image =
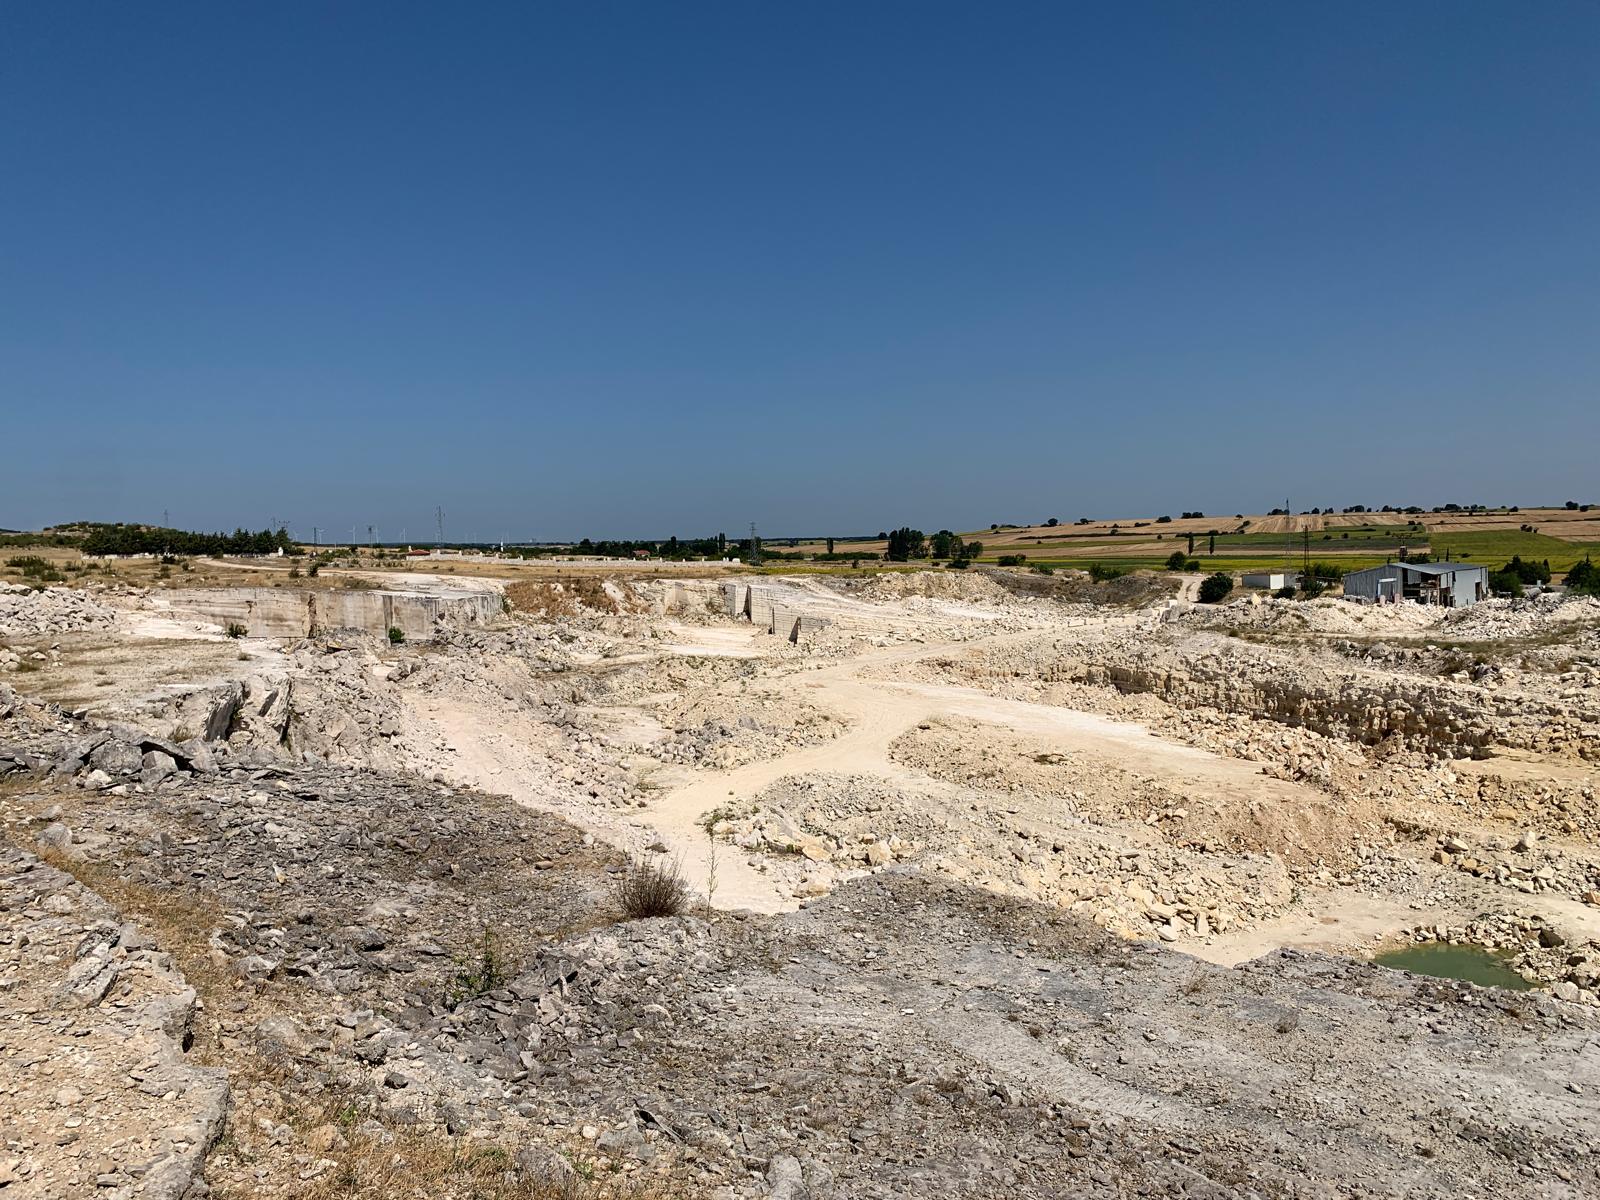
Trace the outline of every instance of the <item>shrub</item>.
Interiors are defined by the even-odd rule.
[[[1092,579],[1097,582],[1104,582],[1120,578],[1128,573],[1125,569],[1107,566],[1099,563],[1092,563],[1087,571]]]
[[[247,629],[245,625],[234,622],[229,622],[225,629],[226,635],[230,638],[237,639],[243,638],[247,633]]]
[[[321,561],[312,561],[308,566],[306,571],[307,577],[316,577],[319,573],[321,566]]]
[[[1054,568],[1048,565],[1041,564],[1033,566],[1032,571],[1037,574],[1048,576],[1054,574]]]
[[[1230,574],[1219,572],[1206,577],[1201,583],[1199,590],[1199,598],[1202,603],[1217,603],[1226,598],[1233,589],[1233,580]]]
[[[685,912],[689,903],[689,887],[676,860],[658,862],[638,861],[617,876],[613,884],[616,901],[626,920],[633,920],[677,916]]]
[[[457,959],[458,970],[445,996],[447,1006],[453,1009],[498,988],[511,977],[507,965],[496,950],[489,927],[484,925],[480,950],[476,960]]]
[[[1524,582],[1516,572],[1508,569],[1491,573],[1488,578],[1488,584],[1491,591],[1497,595],[1519,597],[1523,595]]]
[[[404,643],[406,639],[404,631],[399,626],[390,626],[387,632],[388,638],[391,645],[396,645]]]
[[[996,561],[999,566],[1009,566],[1013,567],[1025,565],[1027,555],[1023,554],[1010,554],[1008,555],[999,555]]]
[[[1273,594],[1276,598],[1285,599],[1293,599],[1296,594],[1296,588],[1291,585],[1277,589]]]
[[[1596,567],[1587,557],[1582,561],[1576,564],[1568,572],[1565,578],[1565,583],[1569,592],[1600,597],[1600,567]]]
[[[1168,558],[1166,562],[1166,570],[1173,572],[1180,572],[1186,569],[1186,565],[1189,561],[1185,552],[1181,550],[1175,550]]]

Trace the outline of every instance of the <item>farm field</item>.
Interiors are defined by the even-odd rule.
[[[1551,508],[1465,513],[1339,513],[1276,515],[1231,514],[1161,520],[1152,516],[1054,525],[1005,526],[961,531],[962,540],[982,542],[980,561],[992,562],[1005,555],[1026,554],[1028,563],[1071,568],[1106,567],[1126,570],[1160,568],[1176,548],[1189,553],[1190,535],[1203,569],[1236,571],[1298,565],[1305,559],[1332,559],[1351,570],[1378,564],[1405,553],[1453,557],[1497,566],[1514,555],[1548,561],[1558,574],[1600,549],[1600,508],[1586,512]],[[835,540],[835,552],[882,553],[887,545],[883,539]],[[807,555],[827,551],[825,541],[771,541],[768,548]],[[1216,531],[1215,554],[1208,554],[1211,531]]]

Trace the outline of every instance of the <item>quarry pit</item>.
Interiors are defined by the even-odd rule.
[[[1347,1196],[1600,1193],[1600,806],[1600,603],[1575,596],[1487,602],[1459,612],[1252,597],[1194,606],[1159,575],[1111,583],[993,570],[665,578],[513,567],[468,578],[262,579],[260,586],[86,586],[0,591],[1,1051],[16,1067],[1,1123],[0,1184],[8,1196],[340,1196],[381,1172],[385,1145],[419,1156],[467,1144],[499,1147],[505,1175],[582,1195],[750,1197],[1301,1195],[1312,1176]],[[692,900],[678,916],[622,920],[614,884],[641,862],[682,875]],[[1374,965],[1483,957],[1521,982],[1516,991]]]

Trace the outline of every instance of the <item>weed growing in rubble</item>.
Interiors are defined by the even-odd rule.
[[[390,626],[387,632],[388,640],[391,645],[397,645],[402,644],[406,641],[406,636],[403,630],[397,626]]]
[[[715,837],[708,827],[707,831],[708,843],[707,905],[708,914],[713,904],[718,882],[718,845]]]
[[[234,639],[239,639],[244,637],[247,632],[246,626],[238,623],[229,623],[226,627],[225,632],[228,637]]]
[[[459,960],[459,969],[446,993],[446,1004],[452,1009],[496,989],[510,978],[508,965],[496,950],[491,929],[485,925],[482,932],[482,944],[476,960]]]
[[[625,920],[679,916],[687,910],[689,899],[689,888],[677,860],[655,862],[638,861],[615,877],[613,885],[616,900]]]

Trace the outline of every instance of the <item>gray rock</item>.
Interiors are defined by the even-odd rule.
[[[557,1152],[537,1143],[525,1146],[518,1151],[515,1157],[515,1168],[519,1175],[537,1184],[564,1186],[575,1178],[575,1171],[569,1162]]]
[[[37,836],[36,841],[41,847],[50,849],[65,850],[71,845],[71,830],[63,823],[57,821],[46,826]]]
[[[811,1200],[811,1193],[805,1182],[803,1169],[799,1160],[792,1156],[777,1156],[771,1160],[767,1174],[769,1194],[774,1200]]]
[[[255,1028],[256,1041],[261,1050],[269,1056],[297,1056],[309,1050],[311,1039],[301,1022],[287,1015],[276,1015],[261,1021]]]
[[[139,781],[147,786],[156,784],[176,773],[177,763],[173,756],[160,750],[149,750],[143,755]]]
[[[109,737],[89,757],[89,765],[114,777],[122,777],[139,772],[142,766],[142,755],[137,746],[119,737]]]
[[[234,680],[214,702],[206,719],[202,735],[205,741],[225,740],[231,731],[234,720],[244,699],[244,684]]]
[[[115,959],[104,953],[97,953],[81,959],[70,969],[61,994],[65,1002],[82,1007],[97,1005],[105,996],[118,977],[119,967]]]

